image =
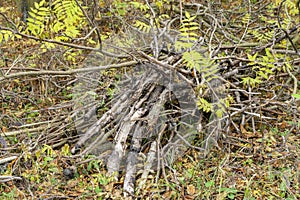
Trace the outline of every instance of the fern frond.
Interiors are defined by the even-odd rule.
[[[10,31],[6,30],[0,30],[0,45],[2,42],[6,42],[10,40],[10,39],[14,39],[15,35]]]
[[[150,25],[138,20],[136,20],[134,26],[140,30],[141,31],[147,33],[149,33],[151,29],[151,26]]]
[[[138,2],[133,1],[129,3],[134,6],[136,9],[141,9],[139,10],[143,12],[144,10],[144,12],[148,10],[149,10],[149,8],[146,4],[139,2]]]
[[[50,38],[59,41],[63,41],[67,42],[81,35],[81,30],[85,27],[86,23],[85,17],[81,9],[75,0],[53,0],[50,8],[49,1],[43,0],[38,3],[36,2],[29,13],[29,17],[27,20],[27,27],[25,33],[34,35],[34,36],[42,38]],[[54,45],[45,44],[42,46],[46,49],[42,49],[45,51],[49,48],[56,46]],[[80,0],[78,3],[82,3]]]
[[[198,23],[193,20],[195,20],[197,16],[192,16],[187,12],[185,12],[185,19],[182,20],[180,30],[180,35],[179,39],[175,44],[175,50],[178,51],[190,49],[194,46],[194,41],[195,43],[198,39],[198,35],[195,31],[199,29],[199,25]]]
[[[27,24],[28,26],[25,32],[28,33],[30,33],[36,36],[41,36],[45,31],[45,24],[46,26],[49,22],[50,10],[47,6],[47,4],[45,0],[43,0],[39,3],[35,2],[34,6],[29,12],[29,16],[27,20]]]

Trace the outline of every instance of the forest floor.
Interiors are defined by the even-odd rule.
[[[294,87],[298,85],[300,79],[298,54],[293,52],[285,57],[281,55],[280,50],[290,52],[294,50],[290,45],[287,49],[270,49],[270,44],[275,43],[285,46],[288,39],[275,34],[265,40],[259,40],[258,33],[245,31],[245,41],[241,39],[240,43],[232,46],[226,44],[215,48],[220,52],[214,57],[215,61],[225,64],[231,62],[230,69],[225,69],[224,73],[237,69],[241,71],[226,80],[229,85],[227,89],[234,100],[227,109],[231,122],[207,155],[195,148],[188,148],[183,155],[170,165],[151,171],[146,180],[140,180],[141,174],[137,173],[134,196],[124,197],[123,188],[126,172],[121,170],[117,178],[108,174],[106,163],[94,155],[79,156],[71,154],[71,149],[75,146],[82,133],[77,130],[71,115],[75,113],[74,108],[74,74],[62,75],[67,71],[82,65],[91,51],[71,51],[69,61],[64,57],[67,50],[60,46],[49,52],[42,52],[42,41],[25,38],[17,38],[0,43],[0,134],[6,141],[8,147],[0,146],[0,199],[202,199],[243,199],[247,200],[262,199],[300,199],[300,114],[299,100],[292,97]],[[88,93],[103,101],[97,112],[99,118],[111,108],[110,102],[116,94],[117,82],[130,71],[126,68],[101,71],[101,79],[94,93]],[[237,15],[246,20],[245,14],[240,9],[238,14],[230,12],[236,7],[233,1],[230,5],[221,5],[239,22],[225,31],[238,29],[255,30],[259,27],[266,27],[265,35],[271,33],[269,26],[274,23],[257,16],[242,29],[240,24],[247,23],[238,19]],[[260,76],[255,72],[264,72],[264,79],[260,84],[254,85],[242,83],[243,78]],[[204,28],[201,34],[205,35],[207,41],[212,40],[216,43],[225,38],[222,30],[216,33],[219,37],[205,33]],[[291,63],[293,67],[289,70],[274,71],[275,61],[282,65],[283,60],[286,65]],[[200,134],[192,141],[191,146],[202,146],[203,138]],[[6,4],[1,12],[13,17],[13,8]],[[253,3],[253,8],[269,17],[266,7],[259,8],[259,4]],[[57,75],[37,74],[46,70],[52,72],[56,70],[62,73]],[[190,73],[187,79],[194,81],[200,73]],[[261,70],[271,63],[273,72]],[[209,13],[218,21],[220,12]],[[0,26],[9,26],[2,16]],[[300,26],[295,21],[291,21],[291,28]],[[241,35],[241,31],[233,32],[231,36]],[[253,63],[257,55],[257,68]],[[206,27],[210,32],[215,27]],[[236,91],[247,95],[236,95]],[[249,55],[256,50],[257,54]],[[238,111],[237,115],[229,115]],[[31,72],[31,75],[21,74]],[[273,55],[275,60],[270,60]],[[255,42],[256,47],[251,46]],[[74,54],[76,59],[72,60]]]

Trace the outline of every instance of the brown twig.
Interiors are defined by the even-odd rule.
[[[69,75],[73,75],[77,73],[89,72],[94,71],[105,70],[115,68],[120,68],[124,67],[133,66],[137,64],[139,62],[135,61],[128,61],[130,62],[126,62],[117,64],[108,65],[104,66],[100,66],[90,67],[78,69],[74,69],[66,71],[62,71],[46,70],[35,71],[23,72],[16,73],[2,76],[1,78],[0,76],[0,82],[4,82],[3,81],[8,79],[21,77],[26,76],[30,76],[53,75],[65,75],[65,76]]]

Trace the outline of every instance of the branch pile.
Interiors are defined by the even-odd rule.
[[[32,70],[22,63],[17,66],[3,67],[0,78],[1,88],[1,103],[12,103],[17,108],[22,101],[31,102],[30,95],[38,82],[39,88],[52,87],[57,89],[56,94],[62,93],[69,87],[75,87],[73,101],[64,101],[66,97],[56,100],[62,102],[50,106],[28,111],[29,113],[41,113],[41,122],[27,123],[23,113],[19,114],[21,120],[16,120],[8,114],[2,115],[1,120],[10,130],[0,134],[7,137],[16,135],[25,140],[27,132],[36,137],[34,141],[28,141],[29,151],[34,151],[38,144],[51,144],[55,149],[69,142],[72,148],[73,157],[81,159],[84,155],[93,154],[99,159],[105,160],[109,173],[117,178],[120,171],[125,171],[124,191],[134,196],[136,176],[141,175],[137,189],[142,188],[149,174],[156,170],[160,173],[189,148],[195,148],[206,156],[213,146],[230,151],[234,147],[244,143],[249,144],[249,139],[265,137],[265,127],[270,125],[288,130],[286,135],[282,136],[284,141],[290,134],[299,133],[299,103],[291,95],[298,91],[299,69],[299,54],[293,40],[300,25],[292,22],[285,30],[281,25],[280,5],[278,9],[277,26],[271,27],[275,31],[271,31],[266,27],[260,27],[261,32],[257,33],[255,24],[259,24],[262,19],[259,15],[268,5],[258,6],[259,10],[249,3],[246,13],[253,16],[252,20],[243,12],[236,10],[220,13],[214,4],[207,6],[202,4],[192,3],[178,6],[181,10],[175,9],[173,19],[161,23],[161,27],[157,27],[149,19],[150,32],[146,33],[130,25],[129,20],[123,22],[129,26],[124,28],[125,39],[121,35],[101,43],[103,49],[92,48],[29,36],[14,30],[15,34],[31,39],[88,51],[93,50],[91,54],[92,60],[87,60],[85,68],[57,70],[41,69]],[[189,50],[184,52],[174,50],[175,43],[180,40],[178,23],[183,18],[182,10],[190,11],[200,25],[198,32],[197,39]],[[199,70],[195,67],[189,68],[183,58],[184,53],[193,50],[216,63],[218,69],[212,79],[206,77],[207,71]],[[114,84],[114,94],[108,97],[101,84],[105,85],[107,90],[117,78],[102,75],[106,69],[118,69],[122,75],[118,84]],[[207,99],[213,107],[222,107],[223,111],[221,116],[212,109],[207,112],[199,109],[199,98]],[[30,83],[31,92],[19,92],[9,92],[11,88],[18,88],[23,82]],[[245,156],[256,153],[255,149],[246,146],[241,153]],[[288,149],[287,144],[283,142],[282,151]],[[0,140],[2,147],[6,148],[6,144]],[[57,55],[52,52],[51,61]],[[41,95],[49,95],[45,89]],[[76,81],[80,83],[78,87],[74,86]],[[8,162],[1,159],[0,164]],[[94,95],[101,98],[90,98]],[[236,25],[231,23],[237,19]],[[94,53],[102,57],[94,57]],[[21,86],[29,87],[27,83]]]

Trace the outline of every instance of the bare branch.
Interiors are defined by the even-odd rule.
[[[16,73],[2,76],[1,78],[0,76],[0,82],[4,82],[3,81],[8,79],[21,77],[26,76],[31,76],[50,75],[62,75],[66,76],[69,75],[73,75],[77,73],[89,72],[94,71],[105,70],[115,68],[120,68],[124,67],[133,66],[137,64],[139,62],[135,61],[131,61],[122,63],[118,64],[115,64],[103,66],[88,67],[88,68],[75,69],[66,71],[62,71],[46,70],[35,71],[23,72]]]

